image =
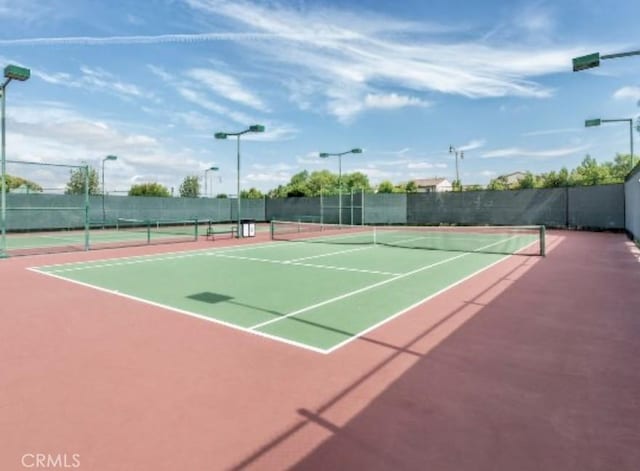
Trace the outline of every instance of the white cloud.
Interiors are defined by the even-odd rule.
[[[481,156],[483,158],[503,158],[520,157],[539,158],[543,159],[547,158],[562,157],[582,152],[588,149],[590,146],[584,146],[557,148],[539,151],[524,149],[516,147],[495,150],[486,153]]]
[[[434,168],[434,165],[430,163],[426,162],[419,162],[415,163],[409,163],[406,168],[413,169],[429,169]]]
[[[169,42],[186,45],[204,41],[232,41],[260,57],[263,65],[270,63],[282,83],[290,83],[291,99],[304,109],[309,109],[320,100],[326,101],[326,110],[345,123],[366,109],[392,109],[404,106],[428,106],[430,102],[418,97],[425,93],[453,94],[468,97],[491,97],[514,96],[545,98],[553,94],[553,90],[532,80],[537,76],[566,70],[567,61],[583,52],[582,48],[554,46],[527,45],[516,39],[509,41],[494,41],[451,40],[451,35],[437,35],[453,29],[447,26],[401,20],[388,16],[368,14],[360,9],[338,10],[322,7],[295,8],[286,3],[206,0],[186,0],[198,14],[210,15],[216,22],[224,21],[230,32],[176,35],[58,38],[37,38],[22,40],[0,40],[0,46],[76,44],[153,44]],[[269,110],[263,100],[233,77],[215,70],[199,68],[188,71],[189,76],[225,98],[260,111]],[[519,21],[521,30],[539,33],[554,28],[554,18],[540,7],[526,9]],[[387,88],[410,90],[404,95],[389,93],[379,89],[381,83]],[[121,87],[123,93],[136,93],[130,87]]]
[[[640,86],[626,86],[619,89],[614,93],[613,97],[618,100],[627,100],[640,101]]]
[[[430,103],[419,98],[415,97],[400,95],[395,93],[385,94],[372,94],[370,93],[366,95],[364,102],[364,107],[371,109],[390,109],[401,108],[409,106],[414,106],[425,107],[430,106]]]
[[[155,95],[151,92],[143,90],[136,85],[119,80],[116,76],[102,69],[81,66],[79,74],[73,74],[56,72],[50,73],[35,69],[32,70],[32,75],[39,78],[44,81],[51,84],[91,90],[96,90],[116,95],[123,99],[140,98],[155,100]]]
[[[250,173],[243,178],[243,181],[258,183],[265,183],[282,184],[286,183],[291,180],[292,174],[285,171],[273,171],[275,172],[270,172]]]
[[[191,78],[203,84],[210,90],[224,98],[244,105],[262,111],[269,111],[261,99],[241,85],[235,78],[223,73],[209,69],[196,68],[187,71],[186,75]]]
[[[187,169],[200,169],[203,165],[193,150],[184,148],[173,148],[151,135],[122,131],[113,123],[89,118],[64,105],[54,102],[38,103],[32,107],[22,106],[16,107],[10,125],[8,138],[10,145],[7,150],[9,159],[78,165],[86,162],[94,168],[99,168],[103,157],[112,153],[119,157],[117,161],[109,163],[111,189],[127,190],[136,175],[154,176],[153,180],[165,185],[177,187],[184,175],[176,175],[176,167]],[[44,185],[58,188],[63,187],[68,178],[68,172],[56,176],[57,180],[48,179],[40,182]]]
[[[459,151],[463,151],[465,152],[479,148],[484,146],[486,142],[485,139],[475,139],[464,145],[459,147],[458,148]]]
[[[577,132],[583,130],[580,128],[560,128],[558,129],[554,129],[534,131],[523,133],[522,136],[529,137],[558,134],[571,133]]]

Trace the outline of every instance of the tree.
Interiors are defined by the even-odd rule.
[[[558,172],[552,171],[548,173],[540,175],[540,186],[543,188],[555,188],[571,186],[573,183],[571,177],[568,170],[564,167]]]
[[[632,163],[630,154],[623,155],[621,154],[617,154],[613,162],[608,162],[603,165],[608,166],[610,176],[613,181],[623,182],[628,174],[631,170]]]
[[[378,189],[377,192],[380,193],[393,193],[394,191],[394,186],[392,182],[388,180],[384,180],[378,185]]]
[[[346,191],[357,190],[361,190],[370,191],[370,185],[368,177],[364,173],[360,172],[354,172],[352,173],[342,175],[342,180],[343,188],[346,188]]]
[[[488,190],[498,191],[503,190],[509,189],[509,185],[505,176],[499,176],[498,178],[492,179],[487,187]]]
[[[34,192],[41,192],[43,191],[42,187],[38,184],[29,180],[25,179],[21,177],[13,176],[6,174],[5,179],[7,186],[7,192],[9,192],[13,189],[17,189],[23,187],[27,188],[27,191]],[[0,187],[1,189],[1,182]]]
[[[155,182],[151,183],[145,183],[132,185],[129,191],[128,196],[148,196],[169,197],[170,193],[168,189],[164,186],[158,183]]]
[[[287,196],[306,196],[309,191],[308,186],[309,172],[305,170],[292,176],[290,182],[287,186],[286,193]]]
[[[611,183],[612,181],[609,167],[598,165],[597,160],[589,155],[587,155],[579,166],[575,170],[575,178],[578,185],[594,185],[607,183]]]
[[[228,197],[228,195],[224,193],[220,193],[216,195],[216,198],[223,199],[227,199]]]
[[[280,185],[277,188],[273,189],[268,192],[268,197],[271,198],[286,198],[287,194],[286,186]]]
[[[241,198],[244,199],[260,199],[264,197],[264,196],[261,191],[253,187],[248,190],[242,190],[241,193]]]
[[[538,178],[530,172],[526,172],[524,177],[519,180],[514,186],[515,189],[531,189],[536,187]]]
[[[76,195],[85,195],[85,172],[84,168],[71,169],[69,181],[66,183],[65,194]],[[95,195],[100,194],[100,188],[98,174],[96,169],[89,167],[89,177],[88,181],[89,185],[89,195]]]
[[[460,180],[453,180],[452,185],[452,190],[455,191],[462,191],[462,186]]]
[[[463,189],[465,190],[463,191],[479,191],[484,190],[484,187],[482,185],[476,184],[473,184],[469,185],[465,185]]]
[[[198,198],[200,191],[200,186],[199,181],[197,176],[186,176],[180,186],[179,191],[181,197],[194,198]]]
[[[308,196],[319,196],[321,193],[326,194],[330,194],[337,193],[338,183],[338,179],[336,174],[334,174],[327,170],[323,170],[321,171],[315,171],[310,174],[308,179],[307,186],[309,192]]]
[[[405,185],[405,189],[406,193],[416,193],[418,190],[418,188],[415,182],[416,181],[411,180]]]

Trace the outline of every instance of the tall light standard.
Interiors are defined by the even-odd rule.
[[[598,52],[589,54],[584,56],[577,57],[572,59],[573,71],[576,72],[600,66],[600,60],[611,59],[630,56],[636,55],[640,55],[640,50],[636,50],[638,51],[634,51],[619,53],[604,55],[602,55]]]
[[[105,202],[105,170],[104,172],[105,166],[105,161],[112,161],[117,160],[117,156],[113,155],[108,155],[102,159],[102,207],[103,223],[103,227],[106,221]]]
[[[341,156],[352,153],[354,154],[358,154],[362,153],[362,149],[358,148],[354,148],[345,152],[337,153],[320,153],[319,156],[321,158],[327,158],[331,156],[337,156],[339,161],[339,202],[338,206],[339,214],[339,225],[343,224],[342,223],[342,190],[341,167]]]
[[[256,125],[252,125],[248,128],[242,131],[233,133],[225,132],[216,132],[214,135],[216,139],[226,139],[230,136],[237,136],[237,237],[241,238],[241,219],[240,176],[241,161],[240,156],[240,136],[247,133],[261,133],[265,131],[265,126],[257,124]]]
[[[30,75],[30,69],[25,68],[13,65],[7,65],[4,70],[5,82],[0,86],[1,100],[1,164],[0,191],[1,195],[0,199],[1,209],[0,217],[1,235],[2,242],[0,248],[0,256],[4,256],[6,252],[6,183],[6,120],[5,116],[6,112],[6,90],[7,86],[11,80],[25,81],[29,79]]]
[[[462,159],[464,158],[464,151],[456,149],[455,147],[450,145],[449,149],[449,153],[451,153],[455,154],[456,174],[456,183],[460,191],[462,188],[461,182],[459,177],[459,173],[458,156]]]
[[[218,171],[220,167],[212,166],[204,171],[204,195],[206,198],[208,194],[207,190],[208,182],[207,177],[207,173],[210,171]],[[211,191],[213,194],[213,183],[212,185]]]
[[[634,155],[633,132],[633,119],[590,119],[585,121],[585,127],[592,127],[599,126],[603,123],[614,122],[628,122],[630,131],[630,154],[631,160],[630,164],[631,166],[630,170],[634,169]]]

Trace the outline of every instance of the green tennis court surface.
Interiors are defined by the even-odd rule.
[[[36,271],[164,307],[180,313],[199,317],[252,333],[321,352],[327,353],[436,294],[487,268],[515,251],[525,250],[540,243],[535,232],[447,234],[443,237],[471,247],[467,239],[472,239],[475,249],[427,250],[421,239],[441,239],[443,235],[389,228],[377,234],[378,243],[369,243],[370,231],[366,229],[352,229],[335,234],[331,231],[309,235],[308,228],[284,224],[275,228],[275,237],[300,238],[291,242],[277,242],[229,248],[214,249],[39,267]]]
[[[196,240],[197,235],[205,236],[209,228],[214,232],[228,230],[235,223],[222,223],[210,225],[206,222],[199,222],[196,233],[196,220],[178,221],[166,221],[160,222],[129,220],[119,220],[119,222],[104,228],[96,225],[89,230],[89,247],[93,249],[123,246],[192,241]],[[77,230],[60,230],[7,233],[7,248],[9,252],[27,250],[39,248],[69,248],[75,250],[83,250],[85,246],[85,230]],[[258,232],[267,231],[267,226],[256,226]]]

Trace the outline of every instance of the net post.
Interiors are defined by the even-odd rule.
[[[361,225],[364,226],[365,224],[365,193],[364,188],[361,188]]]
[[[146,225],[147,227],[147,244],[150,244],[151,242],[151,229],[152,221],[150,220],[148,220]]]
[[[350,225],[353,225],[354,223],[354,191],[352,187],[350,197]]]
[[[85,188],[85,206],[84,229],[84,250],[88,252],[90,243],[89,236],[89,212],[90,208],[89,189],[89,166],[88,164],[83,168],[84,172],[85,180],[84,184]]]
[[[274,240],[274,223],[273,219],[270,223],[270,234],[271,240]]]
[[[376,226],[373,226],[373,244],[376,245],[377,245],[377,231]]]
[[[546,256],[546,233],[545,226],[541,224],[540,229],[540,255],[544,257]]]
[[[324,215],[323,196],[323,187],[321,187],[320,190],[320,224],[323,224]]]
[[[194,234],[195,232],[195,236],[194,240],[197,241],[198,239],[198,218],[195,218],[195,229]]]

